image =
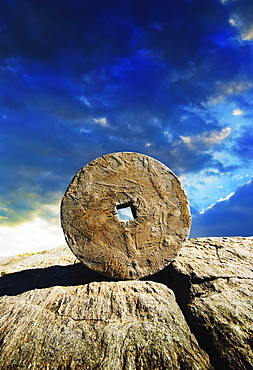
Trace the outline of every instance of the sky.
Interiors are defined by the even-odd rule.
[[[191,208],[192,222],[190,237],[219,236],[253,236],[253,135],[252,124],[253,102],[253,0],[107,0],[0,0],[0,76],[0,255],[11,255],[48,249],[65,243],[59,217],[60,203],[68,185],[78,170],[90,161],[107,153],[126,151],[142,153],[161,161],[178,176],[188,196]]]

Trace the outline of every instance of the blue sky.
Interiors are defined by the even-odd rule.
[[[133,0],[100,1],[96,0],[1,0],[0,29],[1,40],[0,139],[0,187],[0,255],[27,252],[53,247],[64,243],[59,217],[60,201],[71,179],[82,166],[103,154],[120,151],[133,151],[150,155],[167,165],[180,179],[190,200],[192,217],[191,237],[206,236],[253,236],[253,135],[252,131],[253,91],[253,2],[249,0],[179,0],[175,1]]]

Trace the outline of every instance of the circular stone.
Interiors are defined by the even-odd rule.
[[[78,259],[91,269],[114,279],[138,279],[155,273],[167,266],[176,256],[182,244],[188,237],[191,221],[188,199],[178,179],[173,172],[157,160],[142,154],[127,152],[120,152],[106,155],[96,159],[80,169],[70,184],[62,200],[61,209],[61,221],[66,240],[69,246]],[[123,222],[119,213],[132,213],[132,219]]]

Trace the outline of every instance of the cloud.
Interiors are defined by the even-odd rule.
[[[103,127],[108,127],[110,126],[108,122],[107,123],[107,119],[103,117],[104,118],[98,118],[100,119],[93,118],[93,120],[96,124],[97,123]]]
[[[243,92],[251,91],[252,87],[252,83],[248,77],[247,78],[243,78],[239,77],[236,76],[235,78],[228,82],[220,81],[216,81],[216,83],[214,87],[214,91],[210,96],[208,102],[210,105],[215,104],[223,102],[227,99],[234,99],[234,101],[237,101],[237,97]]]
[[[218,236],[253,236],[253,226],[252,222],[253,214],[253,180],[252,180],[237,188],[235,192],[230,194],[226,197],[220,199],[202,214],[195,214],[193,218],[191,237]]]
[[[249,1],[242,1],[236,0],[232,5],[233,9],[229,22],[232,26],[237,28],[239,30],[241,38],[244,41],[248,41],[253,40],[253,24],[251,15],[253,10],[253,6],[251,2]]]
[[[227,200],[231,198],[234,194],[234,192],[231,192],[231,193],[226,196],[227,197],[222,197],[220,198],[214,203],[207,207],[207,208],[205,211],[204,209],[200,212],[199,213],[199,214],[203,214],[207,211],[206,210],[212,209],[211,208],[220,202],[226,201]],[[223,188],[221,187],[223,186],[219,187],[219,188]]]
[[[193,181],[204,183],[203,189],[211,189],[206,185],[212,176],[207,169],[214,169],[224,191],[231,193],[232,177],[247,171],[252,162],[252,138],[251,119],[253,111],[252,97],[253,81],[251,38],[249,34],[252,24],[250,13],[252,6],[243,1],[214,1],[210,2],[181,0],[170,2],[110,0],[105,2],[97,0],[67,0],[63,2],[5,0],[1,7],[1,32],[3,36],[0,69],[2,87],[0,93],[0,116],[1,134],[0,138],[1,172],[0,196],[1,206],[1,224],[8,227],[31,221],[36,218],[57,220],[48,207],[58,203],[76,171],[90,161],[106,153],[116,151],[135,151],[150,155],[163,162],[177,174]],[[192,203],[201,209],[213,203],[218,197],[203,196],[199,201],[197,191],[192,191]]]
[[[79,96],[76,98],[86,106],[89,107],[91,107],[91,104],[89,100],[84,96]]]
[[[235,116],[239,116],[244,114],[243,110],[239,109],[235,109],[234,111],[233,109],[233,115]]]
[[[180,137],[185,145],[186,144],[190,149],[195,150],[201,147],[205,149],[205,150],[210,146],[214,146],[212,145],[218,144],[225,139],[231,134],[231,129],[232,128],[228,127],[219,131],[215,130],[209,132],[205,132],[200,135],[197,135],[193,137],[185,136],[187,137],[181,136]]]
[[[232,128],[228,127],[223,129],[219,132],[218,131],[214,131],[204,135],[202,135],[202,141],[208,145],[214,145],[219,143],[228,137],[231,133],[231,129]]]

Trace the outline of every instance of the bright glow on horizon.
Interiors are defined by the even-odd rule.
[[[19,225],[15,227],[0,227],[0,256],[8,256],[25,253],[30,253],[37,252],[49,249],[56,247],[60,245],[66,244],[63,232],[60,226],[52,225],[48,222],[40,218],[36,217],[33,221],[24,223]]]

